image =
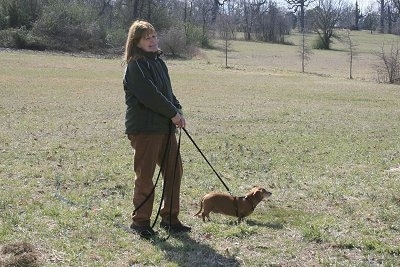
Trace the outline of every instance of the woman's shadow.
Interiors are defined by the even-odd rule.
[[[154,244],[158,246],[165,254],[166,259],[177,264],[179,266],[240,266],[239,261],[232,255],[223,255],[217,252],[211,247],[206,244],[200,243],[192,238],[186,233],[179,234],[171,234],[170,238],[177,239],[171,243],[169,240],[159,240],[160,242],[155,240]]]
[[[228,252],[224,255],[215,251],[212,247],[204,243],[194,240],[188,233],[172,234],[165,238],[158,237],[152,240],[152,242],[161,249],[160,250],[164,252],[167,260],[175,263],[179,266],[240,266],[242,265],[234,255],[229,255]],[[284,224],[277,222],[262,223],[256,220],[246,220],[246,224],[270,228],[273,229],[282,229]],[[176,240],[169,240],[170,238]]]

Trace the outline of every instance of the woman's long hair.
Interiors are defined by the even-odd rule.
[[[130,61],[139,59],[144,57],[144,51],[137,46],[141,39],[147,37],[147,36],[156,32],[154,27],[148,22],[143,20],[135,20],[130,27],[125,47],[125,52],[123,60],[127,65]]]

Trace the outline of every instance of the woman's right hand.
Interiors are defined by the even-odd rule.
[[[173,117],[171,119],[172,123],[178,128],[185,128],[186,126],[186,122],[184,116],[179,113],[178,113]]]

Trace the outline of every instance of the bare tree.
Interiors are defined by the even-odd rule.
[[[397,13],[400,9],[400,0],[391,0],[391,2],[393,5],[395,10],[397,10]]]
[[[340,19],[337,24],[336,27],[340,28],[351,29],[356,29],[354,17],[355,13],[355,9],[353,5],[349,4],[344,4],[342,8],[341,13]]]
[[[269,2],[268,6],[263,7],[259,14],[259,18],[255,24],[254,29],[255,35],[259,41],[260,40],[268,42],[279,43],[284,43],[284,36],[290,33],[291,27],[288,16],[279,8],[275,2]]]
[[[267,0],[241,0],[241,3],[243,15],[243,28],[245,40],[251,40],[251,35],[253,28],[255,22],[259,19],[260,19],[260,14],[266,10],[262,7],[267,4]]]
[[[354,13],[355,17],[354,16],[355,21],[354,28],[355,30],[359,30],[359,22],[360,20],[363,16],[360,10],[358,3],[358,1],[356,1]]]
[[[310,4],[316,1],[317,0],[286,0],[286,1],[288,4],[290,9],[292,9],[294,13],[298,13],[296,12],[300,11],[300,32],[302,32],[304,31],[305,21],[305,8]]]
[[[320,43],[317,48],[329,50],[330,49],[331,39],[335,37],[334,30],[336,25],[339,21],[342,7],[342,3],[341,0],[320,0],[318,7],[315,8],[315,12],[316,18],[314,22],[315,31],[316,31],[319,37]]]
[[[383,43],[381,47],[381,52],[377,54],[378,56],[382,61],[382,65],[377,67],[378,71],[378,77],[380,77],[392,84],[400,81],[400,52],[399,43],[392,43],[390,47],[389,51],[386,51],[385,46]]]
[[[232,39],[236,39],[236,38],[238,23],[236,23],[238,20],[239,16],[236,11],[237,11],[237,5],[236,1],[233,1],[231,0],[227,2],[227,6],[225,10],[226,10],[228,18],[228,23],[230,31],[230,38]]]
[[[222,29],[221,33],[224,40],[223,49],[224,47],[225,61],[225,68],[228,68],[228,53],[230,45],[229,39],[230,40],[229,36],[231,31],[230,32],[230,27],[228,18],[227,16],[223,16],[222,21]]]
[[[316,1],[314,0],[286,0],[289,6],[289,9],[292,9],[294,13],[300,12],[300,24],[301,42],[299,48],[299,52],[301,60],[302,71],[303,73],[305,72],[305,68],[306,62],[308,62],[310,58],[310,54],[312,53],[311,49],[308,46],[306,42],[305,33],[305,8],[310,4]]]
[[[218,22],[220,36],[224,39],[223,47],[225,55],[225,68],[228,68],[228,53],[230,45],[230,44],[229,40],[232,39],[232,33],[235,31],[231,29],[233,26],[231,14],[232,16],[232,10],[228,1],[226,9],[224,8],[222,13],[220,14]]]
[[[305,32],[303,30],[302,34],[301,43],[299,49],[299,53],[301,58],[302,72],[303,74],[305,71],[305,66],[308,61],[309,61],[310,57],[311,54],[312,56],[312,52],[307,43],[306,40]]]
[[[390,2],[388,2],[387,7],[387,12],[386,16],[388,25],[388,33],[390,34],[394,33],[395,34],[399,34],[399,32],[398,27],[396,30],[395,26],[398,26],[398,20],[399,16],[400,16],[398,7],[396,5],[396,1],[398,0],[394,0]]]
[[[139,12],[139,8],[140,0],[131,0],[132,4],[132,20],[136,19],[137,17],[138,19]]]
[[[368,30],[369,30],[371,34],[375,31],[378,26],[378,21],[379,15],[375,10],[374,12],[372,6],[368,6],[366,15],[365,16],[363,19],[363,29]]]
[[[201,15],[202,33],[202,38],[201,45],[202,47],[206,47],[209,46],[209,40],[207,34],[208,29],[208,25],[210,21],[210,17],[212,14],[214,7],[214,6],[206,1],[205,2],[201,1],[199,3]]]
[[[377,0],[378,3],[380,7],[380,18],[379,31],[380,33],[384,33],[385,25],[384,26],[385,16],[385,0]]]
[[[223,6],[225,2],[229,1],[227,0],[213,0],[213,5],[212,9],[211,22],[214,23],[215,23],[215,22],[217,18],[217,14],[218,16],[220,6]]]
[[[388,34],[392,34],[393,24],[394,20],[392,19],[394,19],[392,15],[392,10],[390,4],[387,7],[387,12],[386,16],[387,14],[388,30]]]
[[[351,37],[350,32],[351,34],[350,30],[346,30],[346,32],[344,42],[348,45],[349,51],[349,78],[352,79],[353,79],[353,74],[352,76],[353,68],[353,60],[356,55],[355,48],[357,45],[358,44],[354,43]]]
[[[183,19],[185,30],[185,34],[188,35],[191,29],[198,28],[200,31],[200,44],[203,48],[209,46],[209,39],[210,27],[212,24],[212,18],[214,10],[215,10],[214,1],[194,0],[189,1],[185,1],[183,7],[184,14],[183,15]]]

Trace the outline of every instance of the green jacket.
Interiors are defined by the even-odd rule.
[[[167,67],[163,60],[156,53],[147,53],[145,58],[131,61],[127,65],[123,81],[125,95],[125,99],[127,107],[125,121],[125,133],[129,134],[142,133],[168,133],[172,123],[171,120],[181,108],[181,106],[173,93]],[[175,125],[171,128],[175,131]]]

